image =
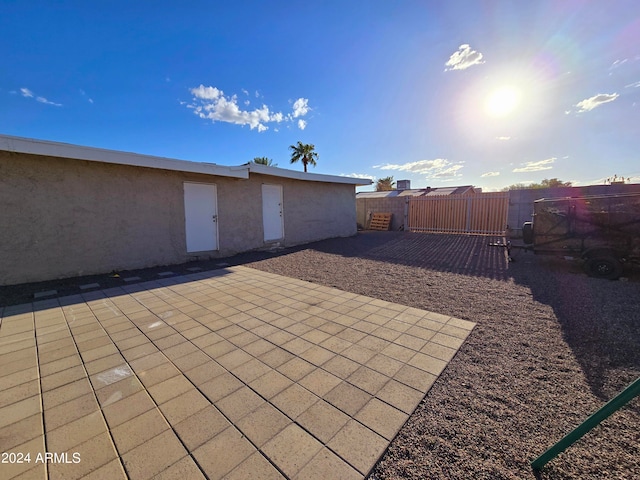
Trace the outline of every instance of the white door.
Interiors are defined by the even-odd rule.
[[[217,198],[216,185],[212,184],[190,183],[184,182],[184,189],[185,224],[187,252],[195,252],[216,250],[218,247],[217,234]]]
[[[284,237],[283,230],[282,190],[282,186],[278,185],[274,185],[262,184],[263,215],[264,241],[269,241],[280,240]]]

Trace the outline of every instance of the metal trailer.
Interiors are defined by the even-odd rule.
[[[523,224],[523,236],[524,246],[514,245],[509,242],[505,245],[497,244],[493,245],[507,247],[508,251],[514,248],[530,250],[537,254],[545,254],[578,257],[584,260],[587,273],[591,276],[608,279],[616,279],[622,276],[624,265],[631,262],[640,264],[640,193],[588,196],[542,199],[534,201],[533,221]]]

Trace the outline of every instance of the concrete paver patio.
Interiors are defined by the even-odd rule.
[[[238,266],[3,308],[0,316],[0,478],[221,479],[361,479],[366,476],[471,331],[474,323],[244,267]]]

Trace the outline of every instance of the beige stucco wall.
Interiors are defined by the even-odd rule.
[[[363,228],[368,228],[371,217],[373,213],[392,213],[392,220],[390,230],[398,230],[403,228],[405,219],[404,217],[407,199],[407,197],[395,197],[378,197],[370,198],[362,197],[356,199],[357,221]]]
[[[263,247],[261,188],[262,182],[283,185],[285,246],[321,239],[356,234],[354,185],[309,182],[255,174],[248,180],[34,155],[0,152],[0,285],[11,284],[185,262],[194,256],[186,254],[183,183],[187,181],[217,184],[219,251],[201,253],[200,258],[222,256]]]

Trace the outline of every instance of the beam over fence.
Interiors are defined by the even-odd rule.
[[[409,199],[408,229],[415,232],[503,235],[507,227],[507,219],[509,204],[509,192],[497,192],[495,193],[478,193],[463,195],[456,195],[413,197]]]

